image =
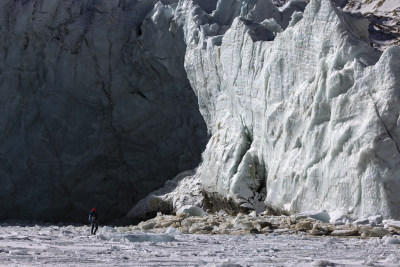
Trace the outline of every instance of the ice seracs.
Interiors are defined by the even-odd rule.
[[[270,0],[250,7],[247,14],[242,1],[220,1],[217,5],[217,10],[210,14],[205,12],[193,1],[181,1],[176,10],[175,18],[183,28],[186,43],[185,68],[191,84],[198,98],[200,110],[207,124],[211,137],[203,154],[203,160],[196,172],[207,198],[216,203],[226,203],[238,209],[256,209],[279,213],[297,213],[306,211],[325,210],[328,214],[339,210],[344,215],[355,218],[370,214],[381,214],[385,217],[400,218],[400,196],[396,193],[400,189],[399,172],[400,151],[399,146],[400,134],[398,126],[400,81],[400,47],[390,47],[382,53],[369,46],[368,21],[363,16],[348,13],[339,8],[337,1],[311,0],[302,14],[301,8],[291,10],[292,20],[280,21],[276,18],[277,8],[269,8]],[[222,25],[218,24],[217,14],[231,14],[232,10],[224,11],[227,6],[241,7],[235,18],[230,15],[220,20]]]
[[[356,217],[368,214],[381,214],[387,217],[400,217],[400,197],[394,193],[399,189],[398,170],[399,155],[398,144],[398,122],[399,65],[400,47],[389,48],[381,55],[368,44],[367,24],[364,18],[353,17],[337,8],[331,1],[314,1],[309,3],[301,20],[277,35],[275,39],[254,39],[251,31],[243,21],[237,18],[223,37],[220,44],[209,42],[213,37],[202,37],[202,45],[188,44],[185,60],[185,66],[190,81],[199,99],[200,107],[212,136],[203,155],[203,161],[199,169],[203,186],[207,192],[218,193],[221,198],[232,199],[241,207],[254,207],[258,201],[264,201],[262,191],[266,189],[265,204],[274,210],[297,212],[312,210],[326,210],[330,212],[341,207]],[[258,36],[267,36],[261,30]]]

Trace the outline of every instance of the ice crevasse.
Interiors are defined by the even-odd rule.
[[[239,209],[269,210],[273,212],[295,213],[309,210],[344,211],[353,217],[360,217],[369,214],[381,214],[387,217],[400,219],[400,129],[399,125],[400,99],[400,48],[394,45],[381,53],[370,46],[368,36],[368,20],[358,15],[346,13],[329,0],[312,0],[307,4],[303,1],[291,1],[278,10],[270,1],[253,1],[219,0],[214,12],[205,12],[195,1],[183,0],[177,6],[173,20],[182,27],[186,44],[185,67],[190,83],[198,98],[200,111],[204,118],[211,137],[202,156],[202,162],[194,174],[185,178],[184,186],[190,190],[188,183],[191,179],[202,187],[202,195],[214,204],[208,207],[218,209],[231,202]],[[179,183],[174,192],[154,192],[132,209],[130,216],[144,209],[156,209],[157,205],[150,205],[154,199],[169,201],[174,209],[191,201],[177,196],[181,189]],[[197,199],[196,205],[206,205]]]

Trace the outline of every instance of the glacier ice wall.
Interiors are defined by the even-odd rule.
[[[278,8],[269,0],[167,0],[160,2],[153,0],[31,0],[17,1],[5,0],[0,5],[0,90],[1,94],[0,142],[0,218],[34,218],[46,220],[69,220],[86,217],[86,210],[95,204],[104,218],[119,217],[149,192],[162,186],[165,180],[181,173],[164,187],[140,202],[130,215],[188,204],[203,205],[207,208],[268,209],[272,212],[299,212],[309,210],[344,210],[354,217],[379,213],[387,217],[400,218],[399,174],[400,138],[399,134],[400,47],[390,47],[383,54],[369,45],[367,19],[344,12],[335,5],[344,1],[324,0],[292,0]],[[182,172],[196,167],[207,141],[206,129],[211,136],[204,152],[197,170]]]
[[[186,77],[183,65],[185,46],[181,33],[171,21],[174,11],[174,1],[162,1],[166,6],[153,0],[142,1],[118,0],[36,0],[10,1],[0,2],[0,114],[0,219],[86,220],[87,210],[94,206],[98,208],[102,220],[124,215],[134,203],[150,192],[162,186],[165,180],[197,165],[207,140],[206,126],[198,110],[197,100]]]
[[[311,0],[303,13],[291,9],[292,21],[282,19],[291,5],[303,1],[293,1],[279,9],[272,7],[269,1],[255,1],[254,6],[245,9],[242,1],[219,0],[217,10],[210,14],[205,13],[191,0],[180,1],[175,17],[184,30],[187,47],[185,66],[190,82],[198,97],[200,109],[212,136],[203,155],[203,161],[198,170],[202,184],[209,197],[215,200],[232,201],[241,208],[264,209],[263,204],[272,211],[285,212],[299,212],[309,210],[344,210],[355,217],[367,214],[382,214],[388,217],[400,218],[400,195],[396,193],[400,190],[399,108],[400,78],[400,47],[391,47],[382,54],[370,47],[368,37],[368,21],[358,16],[352,16],[337,8],[332,0]]]

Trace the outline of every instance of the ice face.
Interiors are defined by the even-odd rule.
[[[312,0],[301,17],[274,38],[262,38],[269,35],[263,30],[254,30],[245,19],[235,18],[226,32],[218,32],[220,25],[206,24],[200,15],[192,16],[197,7],[189,5],[190,1],[185,1],[177,17],[182,18],[187,46],[185,65],[189,80],[199,99],[200,110],[212,135],[203,156],[203,161],[198,170],[205,190],[224,199],[232,200],[244,208],[254,208],[264,200],[267,207],[277,211],[296,212],[312,210],[325,210],[329,212],[339,209],[344,209],[355,217],[367,214],[382,214],[388,217],[400,217],[400,197],[395,192],[400,189],[399,174],[399,151],[398,103],[400,68],[400,48],[394,47],[386,50],[382,55],[368,44],[367,20],[344,13],[331,1]],[[215,13],[225,13],[219,9]],[[257,28],[262,29],[262,21]]]
[[[268,209],[275,212],[338,211],[356,217],[372,214],[398,218],[400,214],[399,134],[400,47],[390,47],[382,54],[370,46],[368,36],[368,20],[359,15],[348,14],[339,9],[343,1],[323,0],[303,0],[279,1],[281,7],[274,6],[271,0],[145,1],[30,0],[24,1],[3,1],[0,5],[1,16],[0,63],[1,112],[0,181],[2,208],[0,218],[39,218],[45,220],[67,220],[86,217],[87,209],[97,206],[103,219],[124,215],[131,205],[179,173],[195,168],[206,142],[206,126],[210,137],[198,169],[179,175],[162,189],[142,200],[131,212],[132,216],[162,209],[178,209],[184,205],[201,206],[208,202],[210,208],[254,209],[258,212]]]
[[[165,6],[152,0],[146,1],[29,0],[25,1],[0,1],[1,57],[0,88],[1,96],[0,141],[0,219],[18,218],[48,220],[86,220],[88,210],[97,206],[102,220],[123,216],[132,205],[148,193],[162,186],[164,182],[179,173],[197,166],[206,142],[206,126],[198,110],[196,97],[190,87],[183,65],[185,45],[178,31],[170,21],[174,11],[173,6]],[[162,1],[167,4],[177,1]]]

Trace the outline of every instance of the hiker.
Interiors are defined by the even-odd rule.
[[[98,230],[98,215],[95,208],[93,208],[89,213],[89,223],[91,223],[91,234],[94,235],[95,235],[97,230]]]

